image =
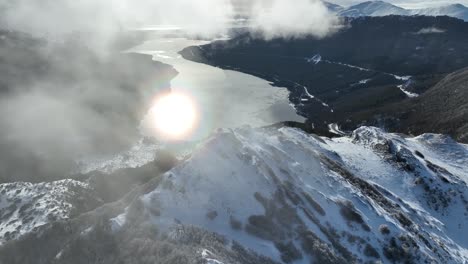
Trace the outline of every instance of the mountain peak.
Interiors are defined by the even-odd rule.
[[[330,11],[334,13],[337,13],[343,10],[344,8],[344,7],[337,4],[331,3],[332,2],[323,1],[323,3],[328,9]]]
[[[459,8],[468,8],[462,4],[458,3],[456,3],[454,4],[447,5],[449,6]]]
[[[376,16],[397,15],[406,15],[406,10],[397,6],[391,4],[387,2],[381,1],[367,1],[369,2],[364,2],[350,7],[340,12],[340,15],[345,16],[353,17],[364,16]]]

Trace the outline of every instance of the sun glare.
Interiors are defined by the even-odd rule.
[[[196,124],[197,118],[197,111],[194,103],[192,99],[184,94],[176,93],[170,93],[157,98],[157,99],[150,111],[152,122],[158,136],[162,137],[166,139],[179,140],[183,139],[190,134]]]

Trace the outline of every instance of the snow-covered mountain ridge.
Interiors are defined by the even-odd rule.
[[[246,128],[220,129],[194,150],[191,156],[160,177],[142,187],[142,192],[119,202],[116,208],[103,207],[81,217],[29,236],[20,241],[12,242],[7,249],[0,248],[0,263],[70,263],[91,262],[98,259],[103,263],[114,263],[118,259],[125,263],[349,263],[465,263],[468,259],[468,241],[465,235],[468,230],[468,146],[441,135],[427,134],[416,137],[387,133],[375,127],[361,127],[348,136],[333,139],[306,133],[298,129],[288,127]],[[32,250],[19,260],[14,249],[25,249],[24,243],[35,243],[45,253],[42,262],[34,262]],[[73,230],[68,234],[56,233],[61,228]],[[86,252],[82,252],[83,243],[90,245]],[[105,250],[99,250],[100,245],[106,245]],[[53,238],[55,243],[46,243]]]
[[[345,8],[339,8],[334,4],[329,10],[343,16],[350,17],[373,16],[384,16],[393,15],[410,16],[415,15],[438,16],[449,16],[468,21],[468,8],[461,4],[453,4],[436,7],[417,9],[407,9],[393,5],[384,1],[369,1],[361,3]]]
[[[185,163],[168,172],[161,185],[154,191],[141,198],[156,225],[169,228],[179,225],[194,225],[222,235],[277,261],[304,263],[314,260],[320,262],[327,261],[334,263],[374,261],[380,259],[386,264],[394,261],[463,263],[468,260],[468,241],[464,236],[468,230],[468,167],[468,148],[443,136],[426,134],[419,137],[409,138],[394,134],[388,134],[376,128],[364,127],[355,131],[351,137],[330,139],[307,135],[300,131],[291,128],[271,129],[243,129],[218,132]]]

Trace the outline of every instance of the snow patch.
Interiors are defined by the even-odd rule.
[[[306,58],[306,60],[308,63],[312,63],[316,65],[317,64],[321,62],[322,60],[322,58],[320,54],[318,54],[314,55],[314,56],[310,58]]]
[[[414,34],[439,34],[444,33],[447,31],[439,28],[433,27],[429,27],[427,28],[423,28],[421,29],[417,32]]]
[[[410,92],[406,89],[411,85],[411,80],[409,77],[406,82],[403,84],[397,86],[398,88],[410,98],[414,98],[419,96],[418,94]]]
[[[201,254],[203,259],[206,261],[206,264],[224,264],[223,262],[216,260],[214,254],[210,251],[206,249],[203,249]]]
[[[120,230],[125,224],[126,223],[127,209],[126,209],[124,213],[121,214],[114,218],[112,218],[109,220],[111,224],[111,230],[114,232],[116,232]]]

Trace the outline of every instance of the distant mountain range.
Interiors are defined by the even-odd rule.
[[[458,18],[468,22],[468,7],[461,4],[453,4],[434,8],[414,9],[407,9],[393,5],[383,1],[369,1],[354,5],[346,8],[338,5],[326,2],[325,4],[329,9],[329,10],[342,16],[351,17],[374,16],[400,15],[405,16],[421,15],[432,16],[448,16]]]

